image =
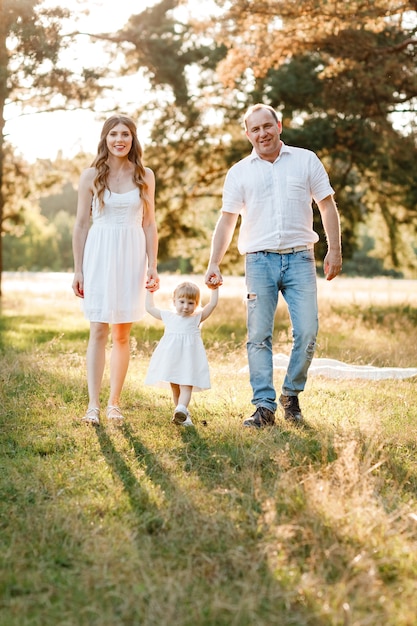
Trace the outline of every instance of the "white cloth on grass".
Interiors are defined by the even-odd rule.
[[[379,367],[368,365],[352,365],[333,359],[314,357],[309,370],[309,376],[321,376],[334,379],[367,379],[372,380],[395,379],[403,379],[417,376],[417,368]],[[287,369],[289,361],[289,356],[279,353],[273,356],[273,365],[274,369],[283,370]],[[246,366],[239,371],[243,373],[248,371],[248,366]]]

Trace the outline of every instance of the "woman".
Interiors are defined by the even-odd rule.
[[[159,279],[157,271],[157,257],[158,241],[154,207],[155,181],[153,171],[142,165],[142,149],[138,139],[134,122],[128,117],[114,114],[103,125],[97,153],[91,167],[82,172],[79,184],[77,213],[73,236],[74,272],[73,289],[76,296],[82,298],[85,316],[90,320],[90,336],[87,351],[87,378],[89,398],[88,408],[83,420],[98,426],[100,419],[100,402],[99,398],[105,364],[105,353],[110,323],[111,327],[112,346],[110,362],[110,393],[106,414],[108,419],[124,419],[118,403],[128,368],[130,353],[130,334],[132,323],[141,319],[145,312],[145,288],[152,292],[159,288]]]

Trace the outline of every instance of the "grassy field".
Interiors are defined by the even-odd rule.
[[[191,408],[195,428],[181,429],[170,424],[172,405],[169,393],[142,385],[152,351],[162,332],[162,325],[148,316],[134,328],[131,346],[132,357],[122,404],[127,420],[122,427],[111,426],[104,420],[98,429],[80,423],[86,406],[85,355],[89,328],[70,289],[72,275],[5,276],[0,331],[0,626],[415,626],[417,611],[417,378],[377,381],[310,378],[300,402],[310,428],[296,429],[278,418],[276,427],[259,433],[242,428],[241,421],[252,413],[248,375],[240,370],[246,366],[244,291],[242,279],[226,279],[218,307],[202,328],[211,367],[212,390],[193,396]],[[417,291],[415,281],[338,279],[329,283],[320,280],[320,329],[317,356],[383,367],[417,367]],[[291,335],[285,308],[279,305],[273,351],[289,354]],[[172,287],[180,277],[162,276],[163,292],[157,295],[158,304],[168,303]],[[102,405],[107,401],[108,378],[106,373]],[[279,391],[283,373],[276,371],[276,386]]]

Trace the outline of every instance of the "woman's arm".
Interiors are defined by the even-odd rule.
[[[147,282],[146,284],[147,290],[156,291],[159,287],[159,278],[157,270],[158,238],[155,214],[155,179],[153,171],[146,167],[145,180],[147,184],[148,203],[145,209],[143,221],[143,227],[146,243],[146,252],[148,261]]]
[[[84,297],[83,261],[84,249],[90,225],[91,207],[93,192],[92,186],[95,173],[95,168],[88,168],[82,172],[79,180],[77,210],[76,218],[74,226],[72,243],[74,262],[74,277],[72,287],[74,292],[77,297]]]

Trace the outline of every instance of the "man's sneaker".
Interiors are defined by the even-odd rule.
[[[193,424],[189,413],[187,409],[184,405],[178,405],[175,410],[173,415],[172,422],[177,425],[186,426],[193,426]]]
[[[273,426],[275,422],[274,412],[262,406],[258,406],[252,416],[243,422],[243,426],[248,427],[262,428],[268,426]]]
[[[299,405],[298,396],[289,396],[281,395],[279,399],[279,403],[284,412],[284,419],[295,424],[301,424],[303,421],[303,416]]]

